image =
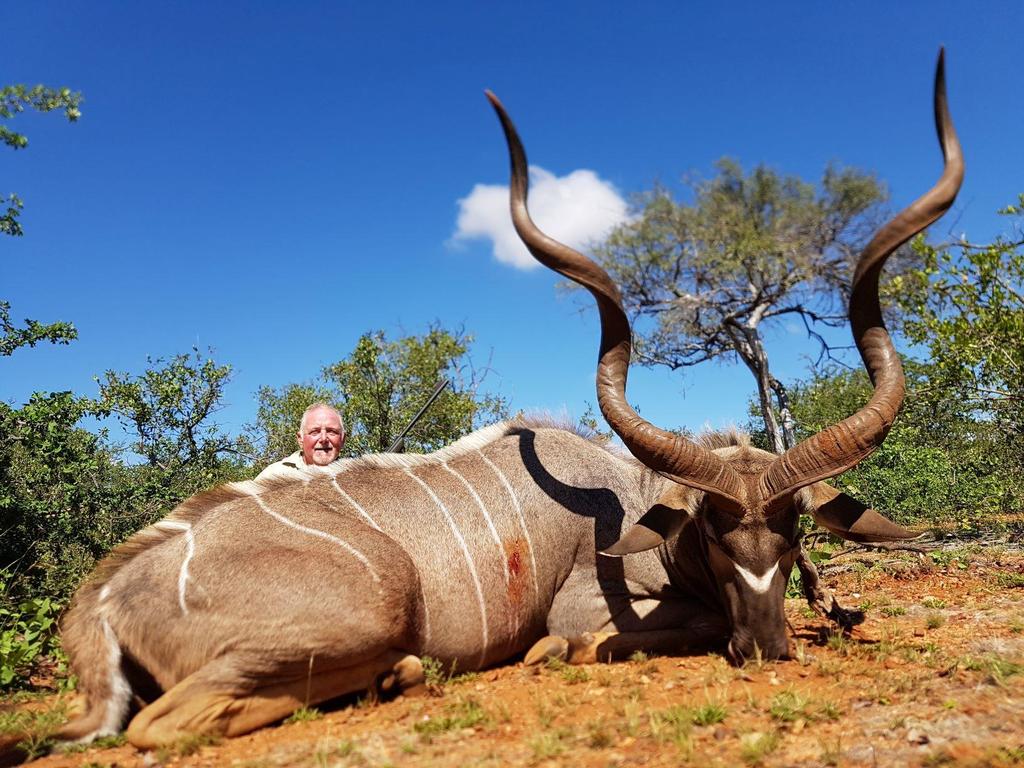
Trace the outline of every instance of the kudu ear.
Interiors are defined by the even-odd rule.
[[[656,547],[679,532],[687,520],[693,505],[693,496],[695,492],[687,488],[679,486],[668,489],[659,499],[621,538],[608,548],[600,551],[603,556],[620,557],[645,551]]]
[[[806,506],[817,524],[846,540],[864,543],[912,539],[921,535],[896,524],[880,513],[821,481],[801,490]]]

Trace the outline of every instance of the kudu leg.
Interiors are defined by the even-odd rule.
[[[625,659],[637,651],[673,655],[706,650],[722,643],[723,635],[722,628],[710,623],[705,626],[644,631],[622,632],[586,632],[575,637],[547,636],[536,642],[525,655],[524,664],[528,666],[540,664],[552,659],[557,659],[570,664],[586,664]]]
[[[816,567],[802,547],[795,563],[800,572],[802,588],[806,599],[811,608],[824,617],[838,624],[843,631],[850,631],[855,626],[863,622],[865,617],[863,611],[856,609],[844,609],[836,601],[832,592],[822,585]]]
[[[207,733],[231,737],[241,735],[280,720],[303,706],[309,706],[352,692],[369,688],[383,675],[392,679],[392,685],[401,688],[415,685],[417,667],[422,676],[422,667],[416,657],[399,651],[389,651],[355,666],[318,671],[311,675],[291,675],[284,679],[271,677],[255,688],[240,689],[238,681],[240,667],[237,660],[222,660],[214,662],[184,679],[136,715],[127,728],[127,740],[140,749],[151,749],[193,734]]]

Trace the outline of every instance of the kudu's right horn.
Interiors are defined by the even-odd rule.
[[[586,288],[596,299],[601,321],[601,337],[597,377],[598,404],[607,422],[637,459],[650,468],[681,484],[701,490],[714,497],[722,508],[740,515],[745,507],[745,487],[736,472],[711,451],[681,436],[659,428],[639,416],[624,397],[631,352],[631,332],[628,319],[622,307],[619,291],[603,268],[573,249],[549,237],[534,225],[527,208],[528,176],[526,155],[513,123],[496,95],[487,90],[487,96],[498,115],[505,133],[511,160],[510,206],[515,229],[530,252],[541,263]]]

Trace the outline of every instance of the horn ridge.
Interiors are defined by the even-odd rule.
[[[952,204],[963,180],[964,166],[961,148],[948,110],[944,68],[944,50],[940,49],[935,73],[934,106],[937,133],[944,160],[943,174],[932,188],[898,214],[880,229],[864,249],[854,272],[849,308],[849,318],[854,339],[875,389],[868,403],[853,415],[805,440],[776,459],[765,472],[760,481],[759,494],[768,508],[800,488],[837,475],[855,466],[880,446],[900,410],[905,392],[905,381],[901,362],[883,321],[879,301],[879,275],[886,261],[898,248],[942,216]]]
[[[741,513],[746,494],[740,477],[715,454],[685,438],[657,427],[640,417],[626,401],[625,390],[631,353],[631,331],[628,319],[622,307],[620,292],[605,270],[592,260],[545,234],[532,221],[527,207],[528,187],[528,167],[525,151],[514,125],[500,101],[491,91],[485,91],[501,123],[508,147],[511,167],[510,208],[515,229],[526,247],[539,262],[586,288],[597,302],[601,324],[601,337],[597,377],[598,405],[609,424],[636,458],[647,466],[679,483],[705,492],[718,499],[723,509]]]

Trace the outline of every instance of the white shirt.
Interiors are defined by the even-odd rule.
[[[270,478],[286,477],[299,478],[303,473],[312,474],[319,470],[329,467],[341,460],[340,456],[324,468],[317,465],[307,465],[301,451],[297,451],[287,457],[266,467],[256,476],[255,480],[262,480]]]

